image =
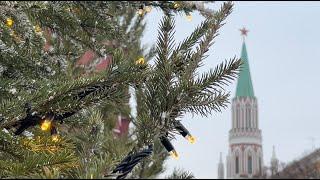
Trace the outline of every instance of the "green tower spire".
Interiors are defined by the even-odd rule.
[[[243,63],[241,66],[241,68],[238,79],[236,93],[236,97],[254,97],[253,85],[252,84],[251,77],[250,73],[248,60],[246,46],[245,42],[243,41],[241,56],[241,59]],[[245,35],[247,34],[242,34]]]

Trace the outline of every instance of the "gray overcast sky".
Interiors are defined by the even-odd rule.
[[[246,41],[250,67],[255,94],[258,99],[260,128],[262,128],[264,157],[265,164],[269,165],[273,145],[276,145],[276,153],[280,161],[288,162],[300,156],[307,150],[311,150],[311,141],[307,138],[314,137],[316,147],[320,146],[320,135],[319,131],[320,123],[320,115],[318,111],[320,99],[319,71],[320,61],[320,2],[235,2],[234,11],[226,20],[226,25],[220,30],[220,34],[209,52],[209,56],[204,62],[205,66],[201,68],[200,72],[208,71],[226,58],[231,58],[235,56],[240,56],[242,40],[239,29],[245,26],[249,31]],[[231,111],[230,106],[221,113],[216,113],[206,118],[205,117],[186,115],[182,122],[197,138],[197,143],[192,145],[182,138],[178,137],[173,143],[180,156],[179,160],[169,159],[166,164],[168,168],[167,173],[171,172],[174,167],[180,167],[192,171],[197,178],[217,178],[217,165],[219,158],[219,152],[223,152],[224,160],[228,150],[228,132],[231,126]],[[193,13],[193,20],[189,23],[184,16],[177,17],[176,32],[176,40],[179,41],[185,38],[204,19],[196,13]],[[148,25],[143,40],[143,44],[151,44],[156,41],[158,24],[162,16],[161,11],[153,10],[148,16],[147,21]],[[234,96],[236,81],[227,88]],[[218,2],[214,7],[222,3]]]

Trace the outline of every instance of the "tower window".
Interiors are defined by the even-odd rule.
[[[240,107],[241,106],[237,105],[236,110],[236,118],[235,116],[236,120],[236,127],[239,128],[240,128]]]
[[[250,106],[248,103],[246,106],[246,126],[247,128],[251,128],[251,119]]]
[[[252,174],[252,156],[249,156],[248,159],[248,173],[251,174]]]
[[[235,171],[236,169],[236,174],[239,174],[239,158],[237,155],[235,160],[236,168]]]

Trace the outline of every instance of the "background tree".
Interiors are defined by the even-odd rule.
[[[270,177],[272,179],[304,179],[302,178],[309,179],[316,179],[320,178],[320,149],[318,149],[308,154],[303,156],[303,157],[293,161],[284,166],[280,171]]]

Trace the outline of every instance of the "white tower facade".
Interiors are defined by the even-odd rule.
[[[227,158],[227,178],[245,178],[260,177],[263,172],[263,157],[262,142],[261,131],[258,127],[258,107],[256,98],[244,97],[235,97],[232,102],[232,128],[229,132],[229,152]]]
[[[232,101],[232,126],[229,132],[229,150],[227,158],[227,178],[248,178],[261,177],[263,174],[263,158],[262,139],[261,130],[259,129],[258,108],[258,104],[257,99],[254,95],[249,66],[245,42],[243,42],[241,57],[243,64],[242,64],[238,79],[236,94]],[[246,31],[244,28],[242,31],[243,35],[246,35]]]

